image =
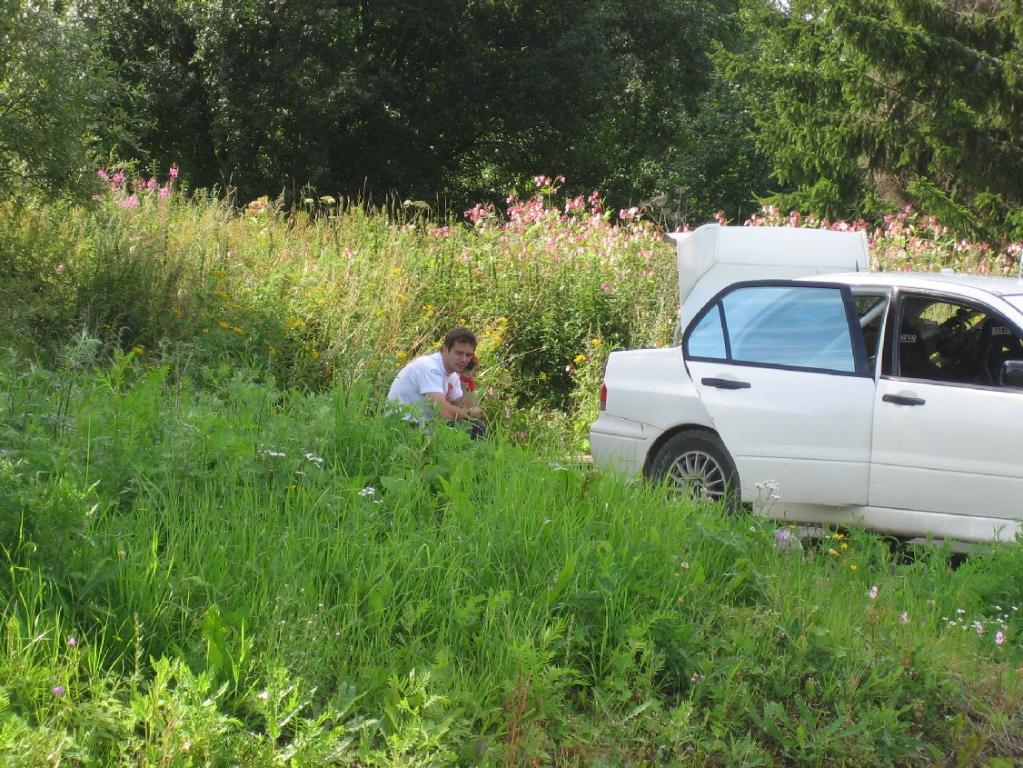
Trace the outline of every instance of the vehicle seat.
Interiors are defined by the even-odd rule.
[[[978,344],[979,348],[978,363],[978,380],[980,384],[998,385],[1001,366],[1004,361],[1010,359],[1015,359],[1017,355],[1013,353],[1014,347],[1019,347],[1015,335],[1002,321],[996,318],[989,318],[983,323]]]
[[[899,358],[899,375],[903,377],[926,379],[941,378],[939,371],[933,363],[923,335],[917,327],[910,325],[903,325],[900,331],[898,342]]]

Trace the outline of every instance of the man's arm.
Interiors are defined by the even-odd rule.
[[[474,407],[468,409],[461,407],[464,397],[454,402],[449,402],[441,392],[430,392],[425,395],[438,403],[438,414],[442,419],[450,421],[457,420],[463,420],[481,416],[480,408]]]

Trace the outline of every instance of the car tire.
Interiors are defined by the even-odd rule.
[[[734,463],[721,440],[713,433],[701,430],[687,430],[674,435],[660,447],[649,466],[649,477],[655,481],[665,481],[682,498],[693,500],[706,500],[721,504],[730,512],[739,504],[739,479]]]

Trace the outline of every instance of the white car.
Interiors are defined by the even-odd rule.
[[[1023,524],[1023,281],[948,273],[869,272],[865,235],[807,229],[706,226],[679,239],[680,343],[675,347],[614,352],[610,355],[601,392],[601,411],[589,434],[594,464],[677,483],[685,492],[733,504],[742,500],[772,518],[806,523],[855,524],[909,538],[927,536],[965,542],[1015,539]]]

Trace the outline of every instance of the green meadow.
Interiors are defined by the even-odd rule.
[[[598,199],[563,200],[554,186],[512,203],[508,216],[477,209],[467,225],[438,223],[414,205],[381,212],[323,198],[287,214],[266,200],[236,206],[207,195],[114,187],[90,206],[5,203],[0,226],[0,759],[10,766],[1011,766],[1023,761],[1023,556],[1017,546],[999,546],[960,562],[938,547],[907,548],[855,529],[806,540],[750,511],[730,516],[711,506],[674,501],[664,488],[599,472],[581,460],[606,356],[611,349],[669,343],[677,310],[673,253],[649,224],[604,215]],[[407,357],[429,351],[454,322],[465,322],[480,334],[482,400],[493,434],[483,442],[448,427],[413,430],[381,408],[386,385]],[[945,240],[932,222],[907,216],[871,237],[886,265],[966,263],[996,272],[1012,269],[1009,259]]]

